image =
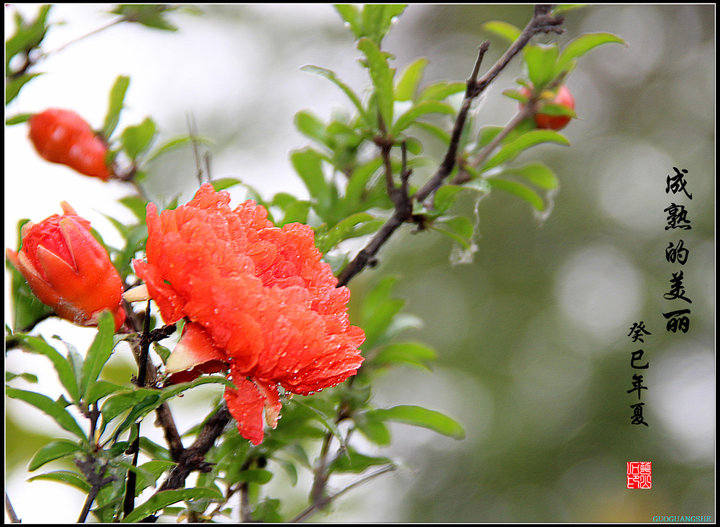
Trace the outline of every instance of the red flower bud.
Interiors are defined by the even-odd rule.
[[[558,131],[562,129],[571,121],[571,115],[554,115],[542,113],[542,103],[549,103],[563,106],[570,110],[574,110],[575,106],[575,101],[570,91],[566,85],[561,85],[554,95],[550,92],[544,92],[538,103],[539,108],[534,117],[537,128],[542,129],[549,129]],[[531,94],[531,90],[525,86],[519,91],[528,98]]]
[[[102,139],[95,134],[87,122],[73,111],[61,109],[48,109],[40,113],[33,115],[29,120],[30,131],[29,136],[38,153],[47,161],[67,165],[82,174],[99,178],[105,181],[111,176],[104,159],[108,150]]]
[[[188,320],[184,334],[165,365],[173,380],[188,380],[200,374],[225,369],[237,389],[226,389],[225,400],[242,436],[259,445],[263,438],[262,414],[269,426],[275,428],[281,407],[278,385],[287,393],[306,395],[337,384],[355,374],[363,361],[358,348],[366,338],[361,328],[350,325],[347,309],[350,292],[346,287],[337,288],[337,280],[314,244],[314,233],[309,226],[295,223],[276,228],[267,218],[267,210],[250,200],[231,210],[229,193],[215,191],[211,185],[205,183],[188,204],[159,213],[152,202],[147,209],[148,239],[146,249],[147,261],[134,260],[135,272],[143,279],[165,322],[172,323],[184,317]]]
[[[113,313],[117,329],[124,323],[125,313],[121,305],[123,286],[120,276],[110,261],[106,251],[90,232],[90,223],[78,215],[69,204],[61,202],[64,215],[54,215],[37,224],[27,223],[22,230],[22,246],[19,253],[8,249],[6,253],[9,260],[24,276],[34,294],[44,303],[53,308],[57,315],[80,325],[95,326],[100,313],[106,309]]]

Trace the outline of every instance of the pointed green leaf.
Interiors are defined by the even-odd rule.
[[[500,151],[488,160],[481,168],[485,171],[501,164],[512,160],[523,151],[533,146],[543,143],[550,142],[568,146],[569,142],[565,137],[557,132],[550,130],[533,130],[523,134],[511,142],[503,146]]]
[[[433,84],[424,89],[418,98],[418,102],[429,100],[439,101],[457,93],[463,92],[468,88],[465,82],[439,82],[434,84]]]
[[[105,364],[109,359],[112,353],[113,347],[113,336],[115,332],[115,324],[112,314],[107,310],[100,314],[98,321],[98,333],[88,351],[83,364],[82,373],[82,379],[80,389],[83,399],[87,394],[88,390],[98,378]]]
[[[601,32],[599,33],[587,33],[580,36],[569,43],[562,51],[556,63],[554,75],[556,76],[568,67],[573,60],[581,56],[597,46],[610,43],[618,43],[627,46],[627,43],[621,38],[613,34]]]
[[[193,142],[207,145],[212,144],[213,141],[208,137],[193,135],[194,136],[182,135],[169,139],[157,147],[147,158],[147,162],[153,161],[160,156],[180,147]]]
[[[370,76],[373,84],[378,110],[387,128],[389,128],[393,120],[394,90],[393,81],[393,71],[390,67],[385,53],[383,53],[373,41],[368,38],[361,38],[358,43],[358,49],[366,55]]]
[[[453,239],[466,249],[470,248],[474,229],[472,222],[468,218],[461,216],[456,216],[439,220],[433,225],[433,229],[438,231]]]
[[[8,397],[19,399],[24,401],[36,407],[54,419],[61,427],[82,439],[87,443],[87,437],[70,413],[66,410],[64,405],[42,394],[18,389],[6,386],[6,393]]]
[[[131,195],[119,199],[118,201],[130,210],[141,222],[145,223],[146,213],[146,207],[148,202],[142,198],[138,196]]]
[[[217,191],[224,190],[233,186],[237,185],[242,184],[242,181],[236,178],[227,177],[225,178],[220,178],[212,180],[211,184],[212,184],[214,190]]]
[[[357,109],[359,114],[367,124],[371,123],[373,120],[369,119],[362,104],[360,99],[349,86],[340,80],[334,72],[328,69],[311,65],[306,65],[301,68],[301,70],[316,74],[325,77],[341,89],[348,97]]]
[[[377,457],[364,455],[352,449],[348,449],[348,455],[338,457],[332,462],[328,468],[328,473],[339,472],[362,473],[371,466],[386,465],[393,465],[392,461],[386,457]]]
[[[444,435],[457,439],[464,439],[465,433],[461,425],[453,419],[439,412],[421,407],[409,405],[400,405],[387,409],[379,409],[370,411],[374,416],[384,421],[390,421],[399,422],[430,429]]]
[[[355,414],[353,419],[359,431],[368,439],[374,443],[381,446],[385,446],[391,444],[391,434],[389,429],[382,420],[378,418],[371,413],[364,412]]]
[[[367,37],[379,46],[382,40],[389,30],[392,24],[393,19],[402,14],[406,6],[401,4],[364,4],[362,12],[362,21],[363,31],[362,36]]]
[[[414,100],[419,84],[429,60],[425,58],[419,58],[406,67],[402,72],[395,88],[395,101],[407,101]]]
[[[109,105],[101,132],[101,136],[106,140],[111,137],[119,121],[120,115],[124,105],[124,100],[130,81],[129,76],[118,76],[115,81],[111,89],[109,99]]]
[[[326,126],[321,120],[310,112],[304,110],[297,113],[294,120],[296,128],[305,136],[322,144],[326,144]]]
[[[331,192],[329,185],[325,178],[322,166],[323,157],[316,151],[308,148],[303,150],[291,152],[291,162],[293,166],[305,185],[312,199],[318,206],[320,213],[326,210],[329,205]]]
[[[523,177],[532,183],[543,189],[550,190],[557,188],[559,183],[557,177],[553,171],[542,163],[533,163],[519,168],[506,170],[504,173],[513,174]]]
[[[148,149],[156,134],[156,126],[154,121],[150,118],[146,118],[143,122],[138,125],[128,127],[124,129],[121,136],[123,149],[131,159],[135,159],[139,155]]]
[[[334,5],[334,7],[351,30],[357,39],[361,38],[363,35],[363,30],[360,10],[354,5],[345,4],[341,5]]]
[[[401,342],[388,345],[382,348],[380,352],[372,359],[372,364],[386,364],[403,363],[418,367],[427,370],[431,369],[428,363],[436,359],[437,355],[433,349],[419,343],[411,342]]]
[[[540,90],[555,77],[555,66],[558,55],[558,49],[556,44],[550,45],[527,45],[523,50],[524,59],[527,65],[529,77],[536,89]]]
[[[71,397],[73,401],[78,402],[80,398],[79,386],[71,364],[67,359],[41,337],[37,337],[26,335],[15,335],[23,345],[23,351],[44,355],[52,362],[61,383]]]
[[[484,30],[488,31],[506,40],[511,43],[518,39],[521,33],[520,29],[513,25],[503,21],[490,21],[485,23],[481,26]]]
[[[91,383],[84,400],[87,405],[91,404],[113,393],[126,389],[126,387],[102,380]]]
[[[81,446],[77,443],[69,440],[61,439],[49,443],[36,452],[29,464],[28,471],[34,471],[47,463],[67,456],[74,453],[82,450]]]
[[[454,115],[455,111],[450,105],[437,101],[431,101],[423,101],[415,105],[400,116],[398,118],[392,129],[392,134],[394,135],[398,134],[416,121],[421,116],[431,113],[439,113],[447,115]]]
[[[132,512],[123,518],[122,522],[125,523],[135,522],[144,518],[161,510],[169,505],[182,501],[189,501],[206,498],[214,500],[223,501],[224,497],[222,493],[215,489],[209,488],[188,488],[186,489],[177,489],[161,491],[152,496],[144,503],[135,508]]]
[[[54,481],[64,483],[81,490],[86,493],[90,491],[91,485],[85,481],[85,479],[76,473],[71,471],[59,470],[61,471],[55,471],[28,478],[29,482],[40,480]]]
[[[520,183],[502,178],[493,177],[491,178],[487,178],[488,183],[493,187],[515,195],[530,203],[533,207],[539,211],[545,210],[545,204],[542,198],[532,189]]]

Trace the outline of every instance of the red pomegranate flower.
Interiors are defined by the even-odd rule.
[[[365,337],[361,328],[350,325],[347,308],[350,292],[346,287],[336,288],[337,281],[328,264],[321,262],[322,255],[314,245],[314,233],[307,225],[289,224],[277,229],[267,218],[267,210],[250,200],[231,210],[229,193],[216,191],[206,183],[186,205],[159,213],[153,203],[147,207],[148,238],[145,262],[134,260],[137,276],[144,280],[166,323],[173,323],[186,316],[188,320],[183,336],[165,365],[175,380],[187,380],[201,373],[226,369],[237,390],[226,389],[225,400],[242,436],[259,445],[263,438],[262,411],[269,426],[275,427],[280,409],[278,385],[287,392],[305,395],[340,383],[356,373],[363,360],[358,349]]]
[[[61,317],[80,325],[90,326],[96,325],[99,314],[107,308],[114,314],[117,329],[121,326],[125,318],[125,313],[121,305],[123,288],[122,281],[117,271],[113,266],[106,251],[90,232],[90,223],[78,215],[68,203],[62,201],[61,205],[64,215],[53,215],[38,224],[26,223],[22,230],[22,246],[19,253],[8,249],[6,253],[8,258],[26,279],[32,291],[42,302],[51,307]]]
[[[69,110],[50,108],[40,113],[34,114],[29,120],[29,136],[38,153],[47,161],[67,165],[82,174],[107,181],[112,176],[106,165],[105,159],[108,149],[102,139],[96,135],[87,122],[75,112]]]

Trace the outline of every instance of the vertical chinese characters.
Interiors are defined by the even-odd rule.
[[[667,213],[665,230],[674,230],[678,229],[686,231],[692,228],[686,206],[672,203],[663,211]],[[676,333],[680,331],[686,334],[690,327],[690,309],[686,307],[663,313],[663,317],[667,320],[666,327],[668,332]],[[673,166],[674,174],[666,176],[666,194],[672,193],[673,195],[684,194],[686,198],[692,200],[692,195],[687,188],[687,182],[685,178],[688,173],[688,169],[680,169]],[[693,302],[687,295],[683,284],[684,274],[683,269],[672,273],[669,283],[669,291],[662,296],[667,300],[674,301],[681,300],[689,304]],[[684,240],[680,239],[675,242],[671,241],[665,251],[666,262],[683,265],[688,261],[689,251],[685,246]]]

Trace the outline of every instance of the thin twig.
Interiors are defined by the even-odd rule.
[[[148,301],[145,313],[143,333],[140,343],[140,358],[138,366],[138,375],[136,384],[141,388],[144,388],[147,377],[147,368],[150,342],[150,301]],[[137,475],[135,471],[129,470],[127,476],[126,492],[123,504],[123,512],[125,517],[133,511],[134,505]],[[133,456],[132,463],[133,468],[137,466],[139,456],[140,430],[140,421],[134,424],[136,436],[128,453]]]
[[[383,474],[396,470],[396,465],[387,465],[381,469],[362,478],[350,484],[341,490],[325,499],[322,503],[322,508],[349,491]],[[302,522],[321,508],[315,503],[314,502],[289,522],[291,523],[297,523]]]
[[[6,511],[11,523],[21,523],[21,521],[16,514],[11,502],[8,494],[6,490],[5,495],[5,505]]]

